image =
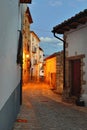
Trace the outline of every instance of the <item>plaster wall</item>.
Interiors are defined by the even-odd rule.
[[[30,74],[34,77],[32,78],[38,81],[39,79],[39,42],[40,42],[38,37],[35,33],[31,31],[30,34],[30,40],[31,44],[30,47],[30,52],[31,66],[31,73],[33,74]],[[35,49],[35,52],[32,50]],[[33,72],[32,70],[33,67]]]
[[[19,16],[19,9],[18,0],[10,0],[12,1],[6,0],[2,0],[0,3],[0,111],[10,96],[18,85],[20,81],[20,66],[18,66],[16,62],[17,58],[17,54],[18,40],[18,31],[16,31],[20,28],[19,25],[20,24],[19,19],[21,17],[17,17]]]
[[[46,82],[50,83],[51,79],[51,73],[56,73],[56,57],[51,58],[46,60],[45,72],[45,76]]]
[[[87,101],[87,24],[83,25],[81,25],[76,29],[72,30],[65,34],[66,36],[66,41],[68,44],[68,48],[67,46],[66,50],[68,53],[68,57],[72,56],[83,55],[84,53],[85,57],[84,59],[83,57],[83,64],[84,62],[83,71],[84,72],[86,73],[84,74],[83,78],[86,82],[83,86],[82,84],[83,91],[84,89],[84,94],[82,95],[85,95],[86,103]]]

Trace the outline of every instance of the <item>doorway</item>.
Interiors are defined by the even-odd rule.
[[[72,60],[71,63],[71,94],[74,96],[79,97],[80,96],[81,88],[81,60],[79,59],[75,60]]]

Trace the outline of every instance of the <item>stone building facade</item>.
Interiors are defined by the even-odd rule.
[[[63,34],[64,38],[63,40],[64,44],[65,56],[65,81],[64,85],[65,87],[63,93],[63,98],[68,101],[78,102],[81,103],[81,101],[85,102],[85,106],[87,106],[87,50],[86,52],[87,44],[87,35],[86,37],[87,31],[87,9],[86,9],[81,12],[77,14],[69,19],[54,27],[53,29],[53,33],[56,34]]]
[[[55,90],[58,94],[62,94],[63,88],[63,52],[59,52],[55,53],[51,55],[46,58],[45,59],[44,74],[45,78],[45,82],[49,84],[50,85],[50,89]]]
[[[34,22],[33,21],[30,13],[29,6],[28,8],[26,4],[24,7],[24,11],[22,15],[23,15],[23,25],[22,29],[23,39],[23,77],[22,78],[23,84],[28,83],[30,78],[30,43],[31,45],[30,40],[30,24]]]

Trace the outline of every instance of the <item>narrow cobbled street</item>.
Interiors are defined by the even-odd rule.
[[[87,130],[87,109],[86,107],[82,107],[76,106],[75,105],[62,102],[61,98],[62,97],[52,92],[47,84],[43,83],[28,83],[28,84],[23,86],[23,105],[22,105],[16,121],[14,125],[14,126],[13,130]]]

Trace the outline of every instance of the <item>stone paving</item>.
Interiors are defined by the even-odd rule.
[[[20,111],[17,118],[18,119],[15,123],[13,127],[13,130],[87,130],[87,107],[80,107],[73,104],[70,104],[63,102],[62,103],[61,96],[52,92],[47,84],[43,83],[28,83],[28,84],[23,86],[23,104],[20,109]]]

